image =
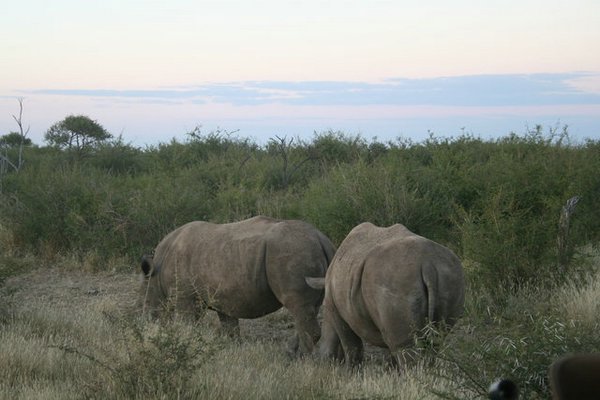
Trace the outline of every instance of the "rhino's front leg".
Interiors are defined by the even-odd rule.
[[[312,353],[314,346],[319,339],[321,333],[317,319],[318,308],[312,305],[306,305],[302,306],[295,306],[287,307],[294,319],[296,332],[288,344],[288,352],[295,353],[300,356]]]
[[[230,337],[240,337],[239,321],[237,318],[231,317],[227,315],[217,311],[218,316],[220,321],[222,331]]]

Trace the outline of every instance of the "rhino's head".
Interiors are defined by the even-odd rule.
[[[141,268],[143,275],[142,281],[139,293],[139,304],[143,315],[149,315],[153,317],[157,316],[157,314],[164,300],[164,296],[160,288],[160,266],[154,264],[154,260],[152,255],[143,255],[141,262]]]

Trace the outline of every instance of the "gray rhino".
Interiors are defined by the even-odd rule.
[[[322,330],[319,352],[322,358],[340,358],[342,353],[338,353],[340,343],[347,363],[354,365],[363,361],[363,340],[378,347],[387,347],[399,362],[403,362],[400,350],[410,345],[415,332],[425,326],[428,321],[443,322],[452,326],[462,313],[464,302],[464,277],[461,263],[454,253],[445,247],[413,233],[400,223],[386,228],[378,227],[370,223],[363,223],[354,228],[340,245],[324,278],[306,278],[310,286],[317,288],[325,287]]]
[[[144,309],[155,315],[169,301],[178,312],[195,314],[207,307],[217,312],[223,329],[231,335],[239,334],[238,318],[257,318],[285,307],[294,317],[296,332],[290,344],[292,352],[310,353],[321,334],[316,317],[323,298],[323,290],[316,290],[308,286],[305,280],[306,276],[325,276],[326,270],[335,252],[335,247],[327,237],[310,224],[295,220],[279,220],[258,216],[240,222],[221,224],[197,221],[182,226],[167,235],[157,246],[153,255],[143,257],[141,268],[145,277],[141,290],[141,301]]]

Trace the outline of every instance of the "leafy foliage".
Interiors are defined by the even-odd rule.
[[[277,137],[263,147],[225,131],[203,134],[198,128],[189,133],[186,142],[175,141],[141,149],[127,144],[120,138],[110,142],[100,142],[105,136],[89,136],[97,139],[94,149],[85,159],[74,162],[69,150],[52,147],[26,147],[27,166],[20,174],[6,177],[0,203],[4,225],[12,232],[14,242],[21,250],[47,254],[73,251],[86,254],[92,251],[107,257],[128,255],[132,260],[153,248],[162,236],[177,226],[194,219],[227,222],[261,214],[282,218],[296,218],[311,221],[338,244],[356,224],[367,220],[380,225],[402,223],[415,232],[447,245],[459,255],[481,283],[493,287],[505,283],[520,285],[534,281],[555,279],[558,224],[561,208],[566,200],[574,196],[582,197],[572,217],[569,241],[572,248],[598,240],[600,221],[596,200],[600,194],[600,145],[593,141],[571,145],[567,133],[544,135],[537,129],[522,136],[511,134],[496,140],[487,141],[467,135],[456,138],[430,138],[419,144],[404,140],[382,143],[336,132],[316,133],[311,143]]]
[[[501,377],[511,379],[518,385],[521,397],[529,399],[546,399],[551,397],[548,379],[548,367],[555,360],[567,354],[587,353],[600,351],[600,340],[597,334],[600,324],[598,317],[598,276],[587,276],[584,284],[571,282],[550,289],[531,286],[523,287],[516,291],[506,287],[498,287],[495,294],[471,286],[472,295],[468,298],[466,315],[450,333],[440,340],[440,332],[428,326],[417,339],[418,349],[422,354],[430,356],[440,364],[436,370],[445,380],[461,382],[448,392],[439,394],[444,398],[460,399],[485,397],[490,383]],[[579,316],[562,306],[567,297],[583,311]],[[587,294],[594,299],[589,302],[585,300]]]
[[[89,395],[103,391],[113,392],[114,398],[156,398],[168,394],[170,398],[182,398],[196,397],[193,381],[198,369],[209,360],[220,346],[216,340],[208,339],[194,331],[202,331],[197,327],[189,327],[177,321],[166,324],[151,324],[142,320],[127,318],[110,314],[105,314],[108,323],[113,327],[117,341],[122,347],[117,350],[112,347],[85,350],[85,344],[68,344],[58,346],[63,352],[89,360],[97,366],[100,373],[93,376],[89,386]]]
[[[10,132],[10,133],[0,136],[0,148],[6,147],[11,148],[20,146],[22,144],[25,146],[30,146],[32,143],[31,139],[22,137],[21,133],[15,132]]]

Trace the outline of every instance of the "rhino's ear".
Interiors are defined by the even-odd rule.
[[[323,290],[325,287],[325,278],[321,277],[305,277],[305,280],[308,285],[309,286],[314,289]]]
[[[155,271],[153,265],[153,256],[151,255],[144,255],[143,257],[142,255],[141,267],[142,271],[146,277],[150,277],[154,275]]]

